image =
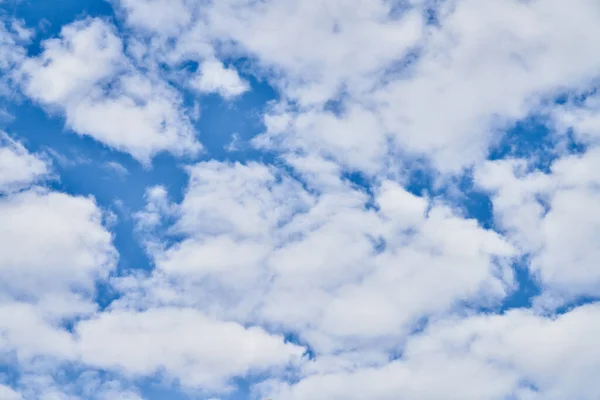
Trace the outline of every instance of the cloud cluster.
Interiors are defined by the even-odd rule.
[[[115,21],[91,17],[64,25],[56,37],[42,39],[39,55],[26,54],[24,44],[31,36],[17,21],[0,26],[0,69],[27,96],[49,113],[59,113],[70,130],[128,154],[146,166],[163,150],[186,161],[187,182],[180,193],[169,193],[167,181],[146,189],[145,207],[135,211],[136,236],[142,243],[152,265],[122,272],[105,210],[95,199],[50,189],[49,180],[58,178],[44,155],[29,152],[21,142],[3,133],[0,139],[0,363],[21,371],[15,383],[0,378],[0,398],[143,398],[135,384],[148,377],[206,396],[227,396],[236,391],[236,379],[247,379],[251,395],[283,399],[471,399],[475,400],[594,399],[600,396],[599,329],[600,261],[600,215],[596,210],[600,197],[599,98],[596,85],[599,74],[600,7],[594,0],[448,0],[218,1],[114,0]],[[231,103],[253,89],[249,76],[269,83],[278,97],[263,108],[264,131],[250,141],[253,149],[268,152],[268,157],[243,162],[188,159],[202,150],[194,124],[193,99],[212,93]],[[541,114],[550,148],[545,165],[524,154],[489,157],[517,121]],[[509,310],[505,302],[523,287],[522,275],[527,275],[540,294]],[[489,199],[490,222],[460,202],[473,196]],[[431,173],[433,184],[423,190],[414,183],[414,172]],[[134,179],[120,163],[104,163],[124,179]],[[525,132],[517,132],[516,145],[527,145]],[[114,298],[100,300],[102,284]],[[69,379],[55,372],[69,367]]]
[[[190,183],[181,204],[160,207],[155,196],[149,196],[148,210],[140,215],[140,222],[148,230],[148,221],[158,221],[150,216],[161,210],[175,220],[169,231],[183,239],[170,246],[163,246],[160,238],[148,237],[148,247],[155,260],[156,268],[149,282],[141,283],[147,291],[142,302],[155,301],[168,304],[182,302],[236,318],[245,323],[259,322],[296,332],[314,347],[325,353],[354,348],[358,344],[377,349],[386,341],[392,346],[422,317],[449,310],[456,302],[465,301],[486,304],[501,298],[512,284],[512,275],[507,266],[513,252],[513,248],[495,233],[480,228],[476,221],[463,218],[445,204],[413,195],[394,182],[384,180],[377,188],[373,208],[366,208],[369,198],[365,193],[334,176],[334,185],[326,191],[306,190],[301,183],[284,172],[258,164],[245,165],[210,162],[189,167]]]
[[[98,369],[112,371],[130,379],[164,372],[169,379],[179,379],[182,383],[207,390],[226,390],[232,377],[287,364],[301,359],[304,350],[296,345],[284,343],[283,338],[269,334],[262,329],[214,319],[197,310],[162,307],[142,311],[138,309],[98,310],[96,284],[106,281],[116,265],[118,255],[104,221],[105,213],[92,198],[76,196],[51,190],[35,184],[52,168],[42,158],[29,152],[15,140],[4,134],[0,155],[1,165],[10,164],[10,168],[3,169],[0,203],[0,239],[3,248],[0,259],[0,364],[19,365],[24,376],[16,387],[27,398],[75,398],[68,393],[85,390],[83,383],[75,384],[75,390],[53,382],[56,368],[67,363],[78,366],[86,376]],[[112,398],[127,395],[109,388],[80,394],[81,398]],[[7,397],[20,398],[13,389],[1,386]],[[102,377],[97,384],[108,385]],[[129,398],[139,398],[131,392]]]
[[[284,151],[300,150],[314,152],[317,148],[351,168],[379,171],[391,141],[393,150],[428,156],[442,170],[455,172],[485,158],[490,145],[495,144],[504,128],[527,114],[561,91],[585,87],[595,79],[600,60],[593,49],[599,11],[592,0],[578,0],[568,5],[559,1],[454,1],[434,2],[412,1],[360,1],[307,2],[273,1],[262,3],[234,0],[211,3],[179,2],[166,13],[164,2],[129,0],[120,3],[129,22],[158,38],[175,40],[175,45],[161,48],[164,58],[173,62],[215,54],[214,46],[226,55],[246,54],[254,59],[257,71],[266,75],[281,92],[283,102],[270,116],[287,122],[268,129],[269,147]],[[341,116],[323,106],[341,98],[344,104]],[[165,18],[141,18],[153,12]]]

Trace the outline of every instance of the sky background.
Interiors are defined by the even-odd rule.
[[[600,398],[600,265],[600,177],[600,97],[596,89],[600,75],[600,6],[595,0],[329,0],[215,0],[0,0],[0,399],[150,399],[397,400],[401,399],[520,400],[589,400]]]

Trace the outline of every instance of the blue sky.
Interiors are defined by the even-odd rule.
[[[295,1],[91,0],[80,1],[0,0],[0,399],[288,399],[292,400],[427,399],[594,399],[599,396],[600,350],[595,339],[600,331],[600,260],[597,168],[600,164],[600,101],[596,89],[600,60],[596,50],[600,12],[593,0],[480,1]]]

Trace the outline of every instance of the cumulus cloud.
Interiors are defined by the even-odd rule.
[[[4,134],[0,149],[0,160],[2,179],[0,183],[0,240],[2,247],[0,258],[0,364],[21,368],[21,374],[38,373],[49,365],[55,368],[63,362],[76,361],[77,357],[72,336],[65,328],[65,324],[94,313],[98,307],[94,301],[96,282],[106,278],[116,265],[117,253],[112,243],[112,236],[103,225],[103,212],[92,198],[69,195],[39,186],[52,169],[40,156],[28,152],[22,144]],[[2,398],[62,398],[48,388],[35,392],[30,385],[20,381],[21,387],[9,389],[2,386]]]
[[[69,287],[87,291],[93,288],[94,278],[105,278],[110,270],[114,267],[116,255],[111,243],[113,237],[102,227],[102,215],[93,199],[73,196],[36,188],[0,200],[0,239],[6,248],[0,257],[2,281],[9,285],[3,288],[3,292],[9,293],[14,291],[16,295],[36,296],[47,291],[68,289]],[[36,235],[31,234],[32,226]],[[30,249],[37,249],[33,253]]]
[[[26,56],[26,52],[23,46],[27,42],[30,37],[31,33],[28,29],[24,27],[23,22],[19,20],[13,19],[5,20],[3,17],[0,21],[0,73],[3,77],[3,81],[0,85],[0,95],[6,95],[10,93],[10,88],[9,83],[11,83],[10,74],[13,69],[19,66]]]
[[[190,183],[181,204],[164,207],[163,219],[176,219],[169,231],[183,239],[172,246],[165,246],[162,238],[149,235],[148,247],[155,260],[156,269],[151,278],[139,280],[142,302],[193,305],[245,323],[261,322],[297,333],[321,354],[354,348],[358,344],[377,351],[391,347],[398,338],[409,333],[421,317],[448,311],[458,301],[471,301],[481,304],[492,304],[504,295],[512,284],[512,276],[507,264],[513,254],[513,248],[495,233],[479,227],[476,221],[463,218],[446,205],[413,195],[391,181],[382,181],[375,198],[377,209],[366,209],[368,195],[339,180],[337,189],[325,192],[307,191],[300,182],[282,171],[259,164],[246,165],[211,162],[194,165],[189,169]],[[160,208],[150,201],[148,210],[140,220],[146,227],[149,214],[160,220]],[[139,303],[139,293],[129,300]],[[130,294],[131,286],[127,286],[124,296]]]
[[[11,389],[11,388],[4,385],[0,385],[0,395],[3,399],[10,400],[21,400],[22,396],[18,393]]]
[[[94,299],[96,282],[106,281],[110,272],[114,270],[118,255],[112,243],[113,238],[104,225],[102,211],[92,198],[78,197],[32,185],[47,166],[43,161],[27,151],[20,143],[6,138],[0,157],[1,163],[9,172],[23,166],[35,166],[21,171],[16,178],[4,179],[5,187],[11,187],[18,181],[24,190],[0,197],[0,241],[4,250],[0,254],[1,295],[0,300],[0,363],[14,356],[27,372],[35,360],[44,359],[55,368],[65,362],[74,363],[81,368],[112,370],[132,377],[152,375],[163,371],[184,384],[210,391],[227,391],[231,377],[266,371],[275,367],[284,368],[290,363],[300,361],[305,348],[284,342],[282,337],[270,334],[262,329],[216,319],[196,310],[164,307],[140,311],[133,309],[117,309],[99,313]],[[58,385],[41,384],[37,378],[30,382],[21,382],[27,398],[50,396],[69,398],[71,390]],[[137,394],[106,389],[107,393],[119,393],[120,398],[139,398]],[[101,395],[96,392],[91,396],[82,394],[83,398],[111,398],[109,394]],[[65,329],[64,323],[72,323],[72,330]]]
[[[249,85],[240,78],[236,70],[230,67],[224,67],[222,63],[218,61],[204,61],[200,67],[198,74],[191,83],[193,87],[201,92],[212,93],[218,93],[227,100],[240,95],[249,89]]]
[[[428,157],[443,171],[456,172],[486,157],[489,146],[495,144],[506,126],[521,118],[559,92],[584,88],[596,78],[600,59],[595,53],[594,33],[597,29],[598,9],[592,0],[580,0],[568,5],[561,1],[503,2],[458,1],[438,2],[333,1],[328,3],[279,1],[260,3],[232,0],[205,4],[178,2],[175,11],[186,5],[189,14],[203,16],[183,25],[173,47],[162,47],[162,57],[174,61],[211,57],[210,41],[221,43],[233,55],[246,54],[256,60],[257,69],[263,72],[282,93],[282,106],[275,109],[272,116],[288,120],[283,130],[269,131],[280,139],[268,147],[283,151],[314,151],[317,146],[350,167],[373,171],[384,162],[388,147]],[[127,17],[138,21],[135,15],[148,15],[152,2],[158,15],[163,8],[160,2],[129,0],[122,5]],[[144,24],[156,37],[173,38],[168,22]],[[336,115],[323,107],[331,101],[341,101],[343,113]],[[360,111],[366,108],[372,121],[366,125]],[[364,123],[355,125],[358,117]]]
[[[63,27],[59,38],[49,39],[43,42],[43,52],[37,57],[25,59],[19,73],[25,93],[51,110],[64,112],[67,126],[77,133],[87,135],[115,149],[129,153],[140,161],[147,164],[155,154],[165,150],[177,155],[193,154],[201,149],[190,122],[182,107],[182,101],[178,93],[153,72],[139,70],[123,51],[123,42],[116,34],[113,27],[102,19],[86,19]]]
[[[589,305],[574,310],[557,318],[547,318],[525,310],[515,310],[503,315],[486,315],[438,321],[407,342],[401,358],[383,366],[356,367],[350,360],[337,360],[339,365],[332,371],[331,360],[316,360],[305,368],[305,379],[295,384],[271,382],[262,386],[262,391],[275,398],[298,399],[362,399],[366,398],[393,399],[400,397],[428,399],[540,399],[593,398],[598,395],[600,389],[595,378],[600,367],[597,356],[598,350],[580,346],[582,342],[590,343],[598,332],[599,327],[597,321],[598,305]]]
[[[3,175],[1,190],[4,194],[0,199],[0,239],[3,250],[0,254],[0,275],[1,281],[0,312],[3,316],[0,328],[2,335],[1,346],[4,352],[14,350],[19,357],[33,357],[39,352],[57,354],[61,357],[70,357],[69,335],[54,325],[72,317],[93,312],[96,306],[93,300],[96,281],[107,277],[116,264],[117,254],[112,244],[112,236],[103,226],[103,214],[93,199],[73,196],[32,185],[49,172],[50,168],[41,158],[28,152],[21,144],[5,136],[0,153]],[[45,341],[38,340],[40,333],[44,332]],[[16,187],[22,191],[14,192]]]
[[[593,0],[547,0],[349,1],[257,1],[114,0],[116,23],[93,17],[65,24],[56,37],[42,38],[39,54],[28,55],[25,45],[31,36],[21,23],[7,21],[0,28],[0,69],[47,112],[64,116],[66,128],[130,155],[147,166],[162,151],[184,158],[200,152],[194,116],[207,93],[232,101],[253,90],[253,81],[267,82],[276,92],[275,100],[261,106],[264,131],[247,141],[262,157],[232,151],[227,155],[244,162],[225,161],[212,155],[184,162],[188,180],[181,189],[159,175],[149,178],[143,207],[135,209],[135,237],[142,242],[150,262],[136,271],[117,269],[118,255],[108,224],[110,218],[94,197],[62,192],[44,185],[53,173],[48,161],[5,133],[0,141],[0,362],[20,370],[18,381],[0,385],[0,398],[143,398],[134,384],[144,379],[161,379],[167,385],[226,399],[245,378],[252,395],[294,400],[315,399],[595,399],[600,395],[597,339],[599,307],[593,300],[600,296],[598,187],[600,159],[597,81],[600,61],[597,45],[600,9]],[[543,166],[527,155],[487,158],[517,121],[542,114],[550,161]],[[507,299],[520,291],[526,271],[541,294],[507,310]],[[135,169],[103,160],[103,165],[127,180],[139,177]],[[433,182],[413,182],[416,168],[430,167]],[[98,305],[97,285],[105,286],[113,297]],[[71,379],[52,372],[68,366]],[[516,131],[517,146],[528,138]],[[484,221],[488,199],[492,216]]]
[[[531,256],[529,267],[533,276],[549,290],[544,295],[543,302],[550,301],[549,306],[556,306],[580,296],[596,296],[600,287],[600,273],[596,261],[600,255],[598,247],[594,240],[600,228],[600,220],[593,207],[599,197],[597,177],[592,173],[600,162],[599,148],[593,148],[581,155],[566,155],[556,160],[547,173],[528,166],[527,160],[504,160],[485,163],[476,174],[479,185],[492,193],[495,216],[500,226],[507,231],[507,235],[522,252]]]

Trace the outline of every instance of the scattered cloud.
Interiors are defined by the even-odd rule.
[[[598,352],[600,280],[599,213],[600,120],[598,92],[600,9],[594,0],[506,0],[402,0],[262,1],[116,0],[104,4],[108,14],[99,16],[85,7],[55,24],[20,12],[0,13],[0,110],[14,116],[2,122],[10,134],[0,133],[0,399],[146,399],[146,382],[159,382],[162,389],[227,400],[253,397],[280,399],[418,399],[529,400],[595,399],[600,396]],[[100,151],[97,144],[133,157],[140,165]],[[83,163],[100,166],[100,178],[83,168],[69,168]],[[67,132],[59,138],[51,123],[57,116]],[[540,120],[533,129],[523,121]]]
[[[104,20],[91,18],[62,27],[60,38],[47,39],[43,44],[43,53],[38,57],[26,59],[18,71],[25,93],[49,109],[64,113],[67,127],[80,134],[87,135],[115,149],[129,153],[141,162],[148,164],[153,156],[162,151],[168,151],[178,155],[194,154],[202,148],[196,140],[189,118],[182,109],[181,100],[176,91],[150,71],[141,71],[127,57],[123,50],[123,41],[115,34],[115,29]]]

